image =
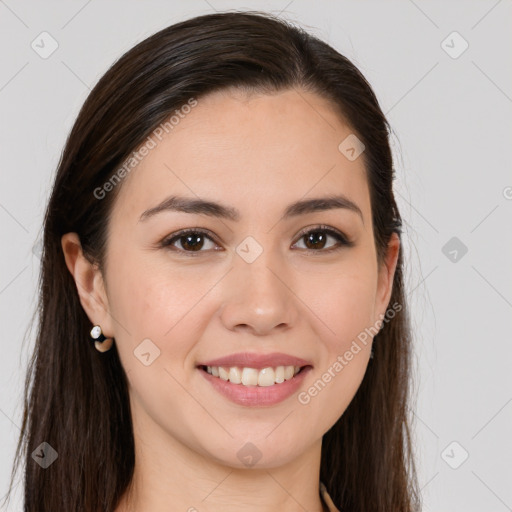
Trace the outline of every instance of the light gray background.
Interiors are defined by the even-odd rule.
[[[89,90],[117,57],[157,30],[191,16],[230,9],[266,9],[296,21],[352,59],[371,83],[396,135],[393,140],[397,170],[396,193],[405,223],[404,241],[407,261],[407,283],[416,338],[417,404],[411,414],[416,418],[415,441],[425,511],[512,511],[512,381],[510,369],[512,361],[512,174],[511,170],[512,80],[510,32],[512,19],[512,1],[337,1],[310,1],[224,2],[216,0],[183,2],[87,1],[48,2],[0,0],[0,37],[2,64],[0,71],[1,169],[0,195],[1,263],[0,290],[2,345],[0,364],[0,497],[5,494],[20,423],[23,376],[33,337],[23,346],[22,339],[34,307],[39,266],[36,245],[53,175],[68,133]],[[43,30],[49,32],[60,46],[48,59],[42,59],[30,46]],[[441,44],[455,30],[470,44],[458,58],[451,58]],[[467,247],[467,253],[448,254],[454,247],[443,248],[453,236]],[[461,51],[463,41],[451,35],[443,45],[452,53]],[[21,510],[21,501],[14,501],[9,510]],[[461,462],[466,451],[470,457],[457,469],[451,468]]]

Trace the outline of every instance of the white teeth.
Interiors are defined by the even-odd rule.
[[[231,367],[229,370],[229,381],[236,384],[240,384],[242,381],[242,374],[240,370],[236,367]]]
[[[213,376],[221,378],[222,380],[229,381],[235,384],[241,384],[247,386],[257,386],[264,387],[282,383],[286,380],[289,380],[300,371],[301,366],[289,366],[267,367],[259,370],[247,367],[242,368],[236,367],[225,367],[207,366],[206,371]]]
[[[257,382],[259,386],[270,386],[275,384],[275,372],[273,368],[270,367],[268,368],[261,369],[258,375],[258,380]]]
[[[222,367],[218,367],[219,375],[219,377],[223,380],[228,381],[229,379],[229,375],[228,371],[224,370],[226,369]]]
[[[243,385],[248,386],[256,386],[258,383],[258,373],[259,373],[257,369],[249,368],[244,367],[242,371],[242,377],[241,381]]]

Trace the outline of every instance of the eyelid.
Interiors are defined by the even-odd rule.
[[[173,247],[173,243],[175,241],[189,233],[199,234],[206,235],[210,239],[216,244],[219,245],[217,238],[211,231],[205,228],[201,228],[187,228],[179,230],[166,237],[160,242],[160,246],[164,248],[172,247],[175,252],[188,255],[189,256],[195,256],[205,252],[211,252],[209,251],[184,251],[180,249]],[[220,249],[212,249],[216,251]]]
[[[320,224],[322,225],[317,225],[309,226],[300,231],[298,235],[297,234],[298,239],[307,234],[311,232],[324,231],[330,234],[338,236],[343,239],[344,242],[348,245],[354,243],[350,241],[349,237],[339,230],[333,227],[326,225]],[[318,250],[314,252],[319,252]]]

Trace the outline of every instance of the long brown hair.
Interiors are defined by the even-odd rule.
[[[382,263],[388,241],[394,231],[401,237],[401,219],[393,194],[394,171],[389,140],[391,131],[375,95],[362,73],[345,57],[325,43],[293,25],[263,12],[228,12],[196,17],[163,29],[128,51],[106,72],[85,101],[65,145],[44,219],[44,234],[39,285],[38,328],[35,348],[26,377],[23,422],[12,477],[24,460],[24,512],[110,512],[115,509],[132,478],[134,467],[134,443],[126,377],[116,349],[100,354],[89,341],[90,321],[82,308],[72,276],[67,269],[60,244],[63,233],[78,232],[84,254],[103,271],[109,216],[120,184],[100,201],[94,194],[161,123],[186,101],[229,86],[270,93],[284,89],[309,90],[329,100],[342,118],[365,145],[364,160],[369,187],[378,263]],[[345,413],[323,437],[320,476],[337,507],[345,511],[378,512],[410,512],[418,509],[419,500],[408,419],[411,336],[403,279],[403,260],[400,248],[390,304],[401,304],[401,312],[386,322],[374,340],[374,354],[361,385]],[[44,441],[57,451],[59,460],[43,470],[34,460],[31,453]]]

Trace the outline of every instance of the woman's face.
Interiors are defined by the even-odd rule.
[[[258,463],[259,467],[274,467],[296,458],[319,440],[344,412],[359,387],[369,361],[371,338],[379,327],[389,301],[398,248],[396,237],[390,247],[387,266],[378,269],[374,244],[369,192],[362,156],[358,158],[351,129],[341,122],[331,105],[314,94],[289,90],[275,95],[250,95],[239,92],[218,92],[197,100],[196,106],[180,110],[171,126],[157,134],[140,163],[124,178],[110,218],[105,280],[109,314],[94,317],[107,335],[114,336],[128,378],[135,431],[145,433],[145,443],[170,443],[233,468]],[[282,355],[301,359],[309,367],[285,382],[258,386],[231,383],[207,373],[200,365],[232,355],[241,356],[211,372],[268,384],[284,377],[278,366],[296,366]],[[308,201],[340,196],[337,206],[308,208]],[[274,359],[251,361],[250,355],[263,356],[279,353]],[[352,244],[346,246],[336,236],[337,231]],[[192,229],[194,233],[177,236],[182,229]],[[203,200],[220,206],[199,205]],[[341,207],[343,199],[354,208]]]

